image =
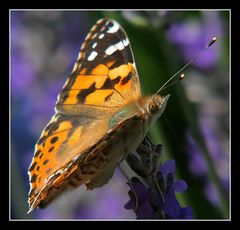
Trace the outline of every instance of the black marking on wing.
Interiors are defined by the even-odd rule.
[[[31,183],[35,183],[37,178],[37,175],[35,174],[33,174],[31,178]]]
[[[29,171],[33,171],[37,164],[38,163],[34,162],[29,169]]]
[[[121,85],[125,85],[126,84],[131,80],[132,76],[132,72],[129,72],[129,74],[121,80]]]
[[[96,89],[95,84],[97,83],[93,83],[89,88],[80,90],[80,91],[77,96],[79,102],[84,103],[87,96],[95,91]]]
[[[47,137],[46,135],[44,136],[43,136],[39,139],[37,143],[40,145],[44,143],[46,141]]]
[[[105,102],[109,101],[112,95],[113,95],[113,91],[112,93],[105,97],[104,100]]]
[[[37,151],[34,155],[34,157],[37,157],[41,152],[41,150],[37,150]]]
[[[43,165],[46,165],[49,161],[49,159],[46,159],[43,163]]]
[[[114,89],[114,86],[119,83],[119,82],[121,78],[119,75],[118,77],[112,80],[108,77],[105,81],[102,87],[100,88],[103,89]]]
[[[53,145],[48,151],[49,153],[53,151],[54,147]]]
[[[52,143],[50,144],[52,144],[56,143],[59,138],[56,136],[52,138],[50,142]]]

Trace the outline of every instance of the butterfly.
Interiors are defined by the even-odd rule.
[[[37,207],[44,208],[53,200],[65,191],[71,190],[83,184],[90,190],[103,186],[112,178],[116,166],[125,159],[130,152],[135,151],[142,141],[150,127],[163,112],[167,103],[169,96],[161,96],[157,94],[145,97],[141,96],[140,82],[129,40],[124,30],[116,21],[104,18],[97,21],[87,36],[82,46],[77,60],[72,71],[61,91],[56,102],[54,115],[42,133],[35,146],[35,152],[28,171],[30,183],[30,190],[28,196],[29,212]]]

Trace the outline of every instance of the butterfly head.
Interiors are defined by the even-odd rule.
[[[171,96],[169,95],[165,96],[161,96],[157,94],[158,95],[155,95],[151,96],[147,106],[148,106],[148,109],[152,116],[156,116],[157,118],[161,116],[161,115],[164,111],[169,97]]]
[[[161,96],[157,94],[154,95],[149,97],[147,97],[143,98],[143,110],[146,112],[148,121],[148,127],[156,121],[161,115],[164,111],[167,104],[168,98],[169,100],[170,95],[165,96]]]

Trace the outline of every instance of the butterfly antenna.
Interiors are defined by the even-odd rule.
[[[160,90],[163,90],[167,88],[168,88],[173,85],[180,80],[183,80],[185,78],[185,74],[181,74],[179,78],[178,78],[173,82],[167,85],[164,86],[166,87],[161,87],[162,89]]]
[[[188,62],[178,71],[170,78],[166,81],[163,85],[156,93],[157,94],[162,90],[168,87],[165,86],[170,82],[181,72],[193,62],[200,56],[212,45],[216,42],[217,38],[215,37],[213,37],[209,43],[200,51],[197,55],[190,59],[190,61]],[[183,79],[184,75],[181,75],[178,79],[169,85],[169,86],[176,83],[178,81]]]

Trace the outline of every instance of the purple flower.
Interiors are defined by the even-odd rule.
[[[193,217],[192,209],[189,207],[181,207],[175,196],[175,191],[180,193],[186,190],[187,186],[186,182],[182,180],[175,180],[175,173],[176,169],[174,160],[168,160],[164,165],[160,165],[158,170],[156,179],[156,183],[148,184],[148,186],[144,185],[138,178],[134,177],[131,180],[131,184],[129,194],[130,199],[125,205],[125,209],[133,209],[138,219],[192,219]],[[138,202],[137,207],[135,210],[136,204],[136,195]],[[137,193],[134,196],[134,190]]]
[[[163,209],[168,219],[192,219],[193,214],[192,213],[192,209],[189,207],[182,208],[177,200],[175,195],[175,191],[173,186],[171,186],[165,196],[165,200],[163,205]]]
[[[146,188],[140,181],[138,178],[134,177],[131,180],[132,186],[136,193],[138,201],[138,206],[136,211],[135,212],[138,219],[149,219],[153,217],[154,212],[153,208],[150,203],[151,195],[151,190]],[[134,210],[136,206],[136,198],[133,191],[132,192],[132,188],[129,192],[130,200],[123,206],[127,209],[132,209]],[[130,184],[128,183],[127,183],[128,185]]]

